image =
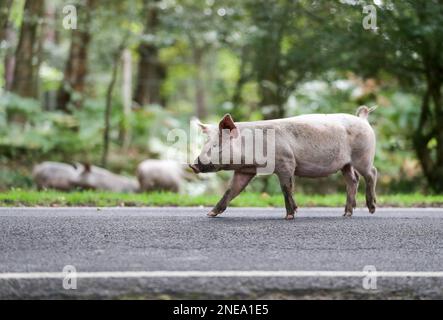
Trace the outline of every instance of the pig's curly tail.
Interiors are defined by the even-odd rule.
[[[370,108],[369,108],[366,106],[361,106],[357,109],[356,114],[357,116],[364,119],[367,119],[369,114],[378,108],[376,107],[378,106],[374,106]]]

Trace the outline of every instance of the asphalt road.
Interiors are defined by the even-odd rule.
[[[365,209],[358,209],[352,218],[341,217],[342,209],[301,209],[294,221],[284,221],[284,209],[259,209],[231,208],[219,218],[212,219],[205,216],[208,208],[108,208],[99,210],[95,208],[0,208],[0,298],[247,298],[443,298],[443,276],[378,277],[375,289],[366,290],[361,276],[299,276],[305,271],[363,271],[364,266],[373,265],[377,271],[434,272],[443,271],[443,209],[379,209],[375,215],[369,215]],[[88,277],[78,277],[76,290],[64,290],[62,278],[41,277],[36,272],[60,273],[66,265],[73,265],[79,273],[88,273]],[[197,275],[176,277],[167,272],[196,271]],[[232,271],[232,275],[214,276],[204,273],[211,271]],[[292,271],[291,276],[280,276],[271,271]],[[249,274],[250,270],[271,272],[263,276]],[[161,276],[150,277],[150,271],[166,272]],[[140,276],[134,275],[126,277],[131,271],[146,272]],[[35,275],[34,279],[25,279],[26,275]],[[108,275],[94,276],[106,271]],[[241,275],[235,271],[247,271]]]

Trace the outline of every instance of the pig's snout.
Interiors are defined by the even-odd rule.
[[[196,173],[202,173],[213,172],[217,171],[217,168],[212,163],[206,164],[201,162],[200,158],[197,158],[195,163],[189,165],[192,170]]]
[[[189,166],[193,171],[193,172],[197,174],[201,172],[200,171],[196,165],[192,164],[189,165]]]
[[[190,164],[189,163],[189,167],[193,170],[193,172],[197,174],[202,172],[203,171],[202,168],[202,164],[199,157],[197,157],[196,161],[194,163]]]

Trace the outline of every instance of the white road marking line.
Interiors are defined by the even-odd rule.
[[[76,279],[99,278],[190,278],[207,277],[212,278],[265,277],[292,277],[296,278],[315,277],[355,277],[359,278],[369,276],[388,278],[443,278],[443,271],[373,271],[369,272],[365,271],[263,271],[253,270],[251,271],[135,271],[113,272],[79,272],[75,273]],[[73,277],[74,273],[65,274],[61,272],[27,272],[22,273],[0,273],[0,280],[40,279],[62,279],[66,277]]]

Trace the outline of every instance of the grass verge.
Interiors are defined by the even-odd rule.
[[[31,207],[40,206],[90,206],[99,207],[122,206],[213,206],[220,199],[221,195],[202,195],[198,196],[182,195],[171,193],[125,194],[102,192],[87,191],[66,193],[54,191],[10,190],[0,194],[0,206],[6,207],[19,206],[27,206]],[[439,207],[443,207],[443,195],[401,194],[393,195],[380,195],[378,199],[378,205],[388,207],[422,207],[426,206]],[[230,204],[237,207],[284,207],[283,197],[279,194],[273,195],[244,192]],[[339,207],[344,206],[345,200],[345,194],[312,195],[300,194],[295,194],[297,204],[301,207]],[[364,206],[364,195],[359,195],[357,201],[359,206]]]

